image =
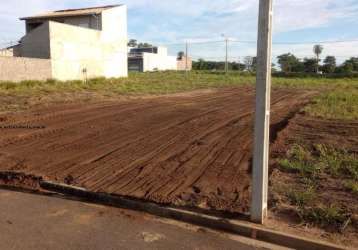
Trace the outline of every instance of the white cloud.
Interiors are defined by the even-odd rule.
[[[198,1],[186,0],[169,1],[157,0],[125,0],[121,1],[113,0],[95,0],[91,1],[71,0],[14,0],[10,1],[3,1],[0,6],[0,19],[6,23],[0,25],[0,30],[4,30],[7,24],[15,24],[15,29],[19,29],[18,17],[25,16],[51,9],[57,9],[75,7],[121,3],[127,4],[130,9],[141,9],[151,13],[155,13],[160,19],[160,15],[171,15],[173,19],[179,19],[183,21],[189,19],[197,24],[193,23],[196,33],[200,28],[201,34],[220,33],[227,33],[233,36],[251,34],[249,38],[254,37],[257,19],[258,0],[202,0]],[[315,27],[319,27],[340,18],[347,18],[358,13],[358,3],[354,0],[275,0],[275,32],[282,32]],[[147,25],[152,25],[145,22],[145,15],[142,21]],[[162,20],[163,23],[171,20]]]
[[[357,8],[358,4],[357,1],[347,0],[312,0],[308,1],[304,0],[277,0],[275,6],[275,23],[276,31],[280,32],[297,30],[309,28],[320,27],[338,19],[356,15],[358,13]]]

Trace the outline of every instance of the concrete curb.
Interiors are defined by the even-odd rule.
[[[338,250],[349,249],[344,247],[320,241],[313,240],[267,229],[252,223],[226,219],[204,214],[200,214],[190,211],[174,208],[162,206],[149,202],[145,202],[107,194],[91,192],[85,189],[63,184],[59,184],[48,181],[40,181],[41,188],[50,191],[73,196],[100,203],[116,207],[135,210],[144,212],[161,217],[172,219],[187,223],[205,227],[216,230],[219,230],[238,235],[294,249],[317,250]]]

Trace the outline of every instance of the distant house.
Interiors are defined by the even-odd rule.
[[[20,57],[27,61],[27,70],[31,65],[31,59],[40,59],[51,61],[45,64],[52,68],[46,72],[51,72],[50,78],[65,80],[81,79],[95,77],[125,77],[128,75],[127,54],[127,9],[125,5],[112,5],[107,6],[92,8],[60,10],[29,17],[25,17],[20,19],[25,21],[26,25],[26,35],[22,37],[18,45],[12,47],[7,50],[2,50],[2,54],[9,56]],[[5,67],[12,63],[6,64],[6,60],[11,61],[8,59],[1,58],[0,64]],[[7,77],[4,73],[0,75],[0,80],[11,80],[11,76]],[[34,74],[32,78],[42,78]],[[17,64],[22,61],[18,57]],[[10,68],[6,72],[12,72]],[[47,73],[46,78],[50,77]]]
[[[145,47],[141,48],[131,48],[128,57],[128,67],[129,71],[137,71],[141,72],[156,71],[173,70],[177,70],[177,58],[174,56],[169,56],[168,53],[167,48],[163,47]]]

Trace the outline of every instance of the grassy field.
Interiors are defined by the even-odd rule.
[[[0,93],[21,93],[63,91],[77,91],[81,90],[102,91],[109,91],[121,94],[160,94],[180,92],[206,88],[214,88],[230,86],[245,85],[255,84],[255,76],[246,74],[231,73],[227,75],[220,73],[214,73],[194,71],[187,75],[181,72],[169,72],[139,73],[131,73],[128,78],[108,79],[99,78],[86,81],[69,81],[65,82],[50,80],[42,82],[36,81],[25,81],[20,84],[9,82],[0,82]],[[324,89],[341,88],[358,88],[358,79],[340,78],[342,79],[322,78],[283,78],[273,78],[273,87],[280,87],[316,89],[326,88]]]
[[[52,80],[42,82],[36,81],[25,81],[20,83],[6,82],[0,82],[0,95],[17,96],[24,98],[36,96],[40,98],[54,93],[58,94],[79,93],[83,92],[99,94],[103,96],[132,95],[147,95],[168,94],[201,89],[219,88],[224,87],[243,85],[254,85],[255,81],[255,76],[249,74],[231,73],[227,75],[221,72],[205,72],[195,71],[188,73],[167,71],[169,72],[139,73],[131,73],[128,78],[108,79],[99,78],[86,81],[69,81],[65,82]],[[332,119],[358,119],[358,79],[344,78],[335,79],[331,78],[291,78],[273,77],[273,87],[302,88],[322,91],[321,95],[315,98],[314,104],[306,108],[307,112],[312,115]]]
[[[310,105],[304,109],[311,115],[317,117],[329,119],[337,119],[354,120],[358,120],[358,88],[353,86],[351,87],[339,88],[339,87],[332,90],[329,90],[321,94],[314,99],[314,104]]]

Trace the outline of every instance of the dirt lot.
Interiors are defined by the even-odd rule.
[[[250,163],[252,156],[254,97],[253,88],[241,87],[204,92],[153,98],[85,104],[78,103],[62,104],[20,113],[5,114],[0,117],[0,170],[20,171],[57,181],[88,188],[93,191],[100,191],[168,204],[183,205],[245,213],[249,211],[250,193]],[[280,89],[273,91],[272,102],[272,141],[276,136],[276,132],[284,126],[289,118],[311,99],[313,92]]]

